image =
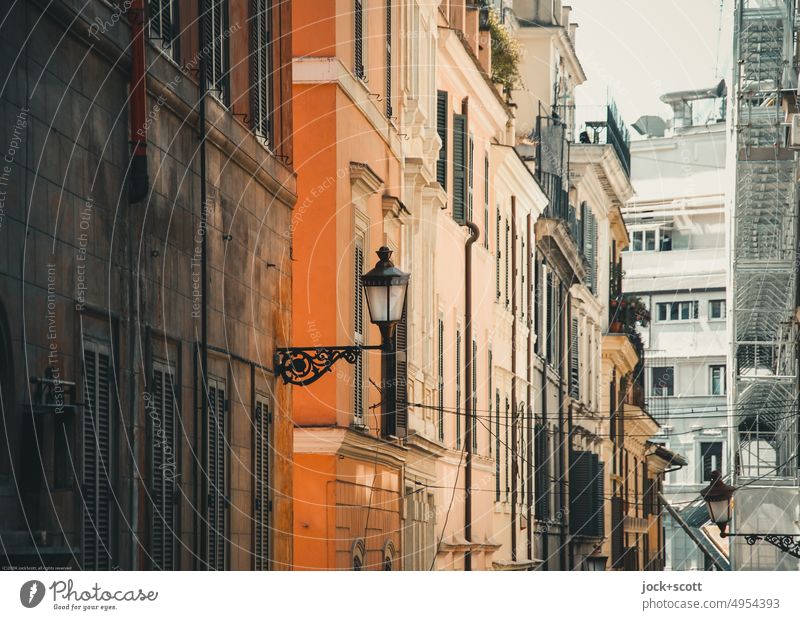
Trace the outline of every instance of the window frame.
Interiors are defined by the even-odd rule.
[[[654,366],[650,368],[650,395],[653,397],[674,397],[676,389],[675,384],[675,366],[671,365],[672,366]],[[664,386],[669,393],[661,393],[657,392],[657,382],[655,381],[656,371],[660,370],[664,371],[669,369],[669,374],[671,377],[671,386]],[[658,373],[662,375],[667,373]]]
[[[711,364],[709,367],[709,395],[714,396],[723,396],[727,395],[726,364]],[[719,377],[721,388],[721,392],[714,392],[714,375],[715,371],[720,371]]]
[[[727,317],[727,306],[726,299],[713,299],[708,301],[708,309],[707,307],[709,321],[725,321]],[[713,312],[714,304],[720,304],[721,312],[721,316],[713,316]]]

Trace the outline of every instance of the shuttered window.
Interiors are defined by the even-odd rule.
[[[535,516],[539,521],[549,519],[549,490],[550,486],[549,475],[549,461],[548,438],[546,426],[540,423],[535,425],[534,432],[534,448],[535,452],[534,456],[535,470],[534,474],[535,484]]]
[[[392,4],[391,0],[386,0],[386,31],[385,35],[386,57],[386,107],[385,111],[387,118],[391,118],[393,114],[392,103]]]
[[[461,448],[461,416],[462,412],[461,405],[461,331],[457,329],[456,334],[456,350],[455,354],[456,370],[456,427],[456,437],[455,439],[456,449]]]
[[[436,168],[437,181],[443,189],[447,189],[448,142],[448,92],[439,90],[437,93],[437,132],[441,142],[441,147],[439,151]]]
[[[408,334],[407,303],[403,309],[401,320],[397,325],[395,333],[396,353],[396,405],[397,409],[396,418],[396,436],[401,437],[407,436],[408,420],[408,366],[407,362]]]
[[[84,401],[82,425],[83,453],[81,494],[83,502],[82,570],[109,570],[112,566],[111,522],[112,486],[111,433],[111,374],[109,350],[103,345],[85,342],[83,354],[83,379]]]
[[[583,211],[585,216],[583,223],[583,233],[584,255],[586,259],[587,265],[586,286],[594,293],[596,293],[597,267],[597,228],[596,219],[588,205]]]
[[[473,221],[474,188],[474,141],[472,136],[469,136],[468,145],[468,171],[467,175],[468,181],[468,206],[467,221]]]
[[[501,399],[499,389],[495,394],[495,447],[495,501],[500,503],[501,499],[501,424],[500,420],[501,416]]]
[[[478,443],[477,438],[477,418],[475,409],[477,401],[477,350],[478,352],[477,342],[473,339],[472,346],[471,371],[472,385],[472,403],[471,418],[470,422],[472,438],[472,446],[474,450],[477,450]]]
[[[487,369],[488,387],[487,391],[488,417],[487,435],[488,441],[488,453],[491,457],[493,451],[492,446],[491,427],[493,419],[492,415],[493,413],[492,401],[493,395],[492,387],[493,365],[492,352],[490,348],[488,352]]]
[[[150,476],[150,494],[151,504],[150,521],[151,533],[149,554],[154,569],[175,570],[175,542],[177,535],[177,491],[176,486],[177,466],[175,432],[176,386],[174,368],[165,363],[154,362],[152,372],[152,385],[148,405]]]
[[[149,0],[148,5],[149,21],[148,19],[149,38],[160,42],[162,49],[170,51],[170,56],[174,59],[178,58],[177,46],[178,26],[178,4],[176,0]]]
[[[468,150],[467,117],[462,114],[453,114],[453,187],[452,191],[453,203],[453,217],[459,224],[464,224],[467,216],[467,198]]]
[[[253,424],[254,436],[253,466],[254,510],[253,550],[254,564],[254,570],[269,570],[270,548],[270,515],[271,511],[270,482],[270,469],[271,465],[270,454],[270,428],[272,420],[272,415],[267,398],[259,394],[256,398]]]
[[[444,323],[442,319],[438,319],[438,324],[438,400],[438,426],[439,440],[443,442],[445,434],[444,431],[444,345]]]
[[[362,80],[366,78],[364,62],[364,19],[363,0],[354,0],[354,73],[356,77]]]
[[[228,501],[226,471],[226,426],[228,409],[226,385],[222,379],[208,378],[208,461],[206,473],[208,481],[208,547],[208,568],[212,570],[226,570],[226,532]]]
[[[510,443],[509,439],[510,429],[510,403],[508,395],[505,396],[505,413],[504,436],[504,468],[505,490],[505,499],[507,503],[509,501],[510,487]]]
[[[570,462],[570,533],[576,535],[596,537],[604,536],[604,503],[603,494],[604,490],[603,475],[604,468],[597,455],[586,451],[572,451]]]
[[[484,231],[483,240],[485,249],[489,249],[490,210],[489,205],[489,159],[487,154],[484,159]]]
[[[569,354],[570,366],[569,370],[570,374],[569,391],[570,396],[575,399],[580,399],[580,358],[579,343],[580,339],[579,332],[579,322],[577,318],[571,319],[570,340],[570,349]]]
[[[505,305],[507,308],[510,304],[510,300],[509,277],[511,257],[510,252],[510,225],[506,219],[505,226]]]
[[[253,130],[271,146],[274,142],[272,122],[273,101],[272,22],[272,0],[250,0],[250,37],[249,41],[250,81],[250,116]]]
[[[498,208],[495,242],[496,268],[496,299],[499,303],[501,296],[501,262],[502,258],[501,245],[501,239],[502,217],[500,214]]]
[[[201,49],[209,50],[205,56],[206,78],[208,89],[227,106],[230,100],[229,90],[230,68],[229,37],[227,33],[228,23],[228,0],[202,0],[201,30],[202,40]]]
[[[361,276],[364,269],[364,243],[362,238],[357,238],[354,247],[354,266],[353,279],[354,301],[354,344],[363,346],[364,340],[364,304],[361,281]],[[363,355],[357,355],[354,367],[354,424],[363,426],[365,422],[364,410],[365,404],[365,373]]]

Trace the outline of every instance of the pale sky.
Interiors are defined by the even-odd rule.
[[[563,0],[574,9],[570,20],[579,24],[576,36],[578,54],[588,79],[576,92],[578,106],[605,104],[608,93],[615,99],[624,119],[629,126],[644,114],[671,115],[671,109],[659,101],[659,96],[667,92],[714,86],[723,77],[730,81],[732,46],[731,26],[734,0],[604,0]],[[639,135],[631,129],[632,139]]]

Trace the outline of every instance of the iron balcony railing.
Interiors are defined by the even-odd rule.
[[[626,172],[630,174],[631,159],[630,148],[630,134],[614,102],[605,106],[582,108],[578,111],[585,129],[579,135],[579,143],[588,144],[607,144],[612,146]]]

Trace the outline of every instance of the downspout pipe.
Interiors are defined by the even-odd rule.
[[[202,458],[201,471],[204,471],[208,460],[208,392],[207,388],[208,372],[208,297],[207,214],[206,125],[207,68],[206,54],[199,54],[199,95],[198,110],[199,120],[200,212],[201,247],[201,323],[200,362],[201,442],[201,452]],[[202,569],[209,570],[208,529],[208,509],[209,487],[208,477],[203,475],[201,485],[201,509],[205,517],[200,519],[201,529],[200,544]],[[205,40],[207,13],[204,0],[198,0],[198,21],[200,49],[206,49],[207,41]]]
[[[517,235],[516,208],[516,196],[511,196],[511,249],[512,297],[511,301],[512,319],[511,348],[511,395],[512,403],[511,407],[512,415],[511,440],[512,449],[511,454],[511,512],[510,516],[511,536],[511,562],[517,562],[517,534],[518,470],[519,472],[517,451],[518,441],[518,419],[519,413],[517,403],[517,330],[518,326],[517,297],[517,275],[519,267],[517,261],[516,243]]]
[[[132,0],[129,12],[129,20],[132,33],[132,69],[129,89],[130,109],[130,134],[131,160],[129,170],[129,203],[134,204],[140,202],[146,197],[149,191],[147,152],[146,103],[147,99],[145,29],[146,14],[144,0]]]
[[[533,269],[532,254],[533,250],[532,225],[532,216],[529,212],[527,216],[527,240],[528,254],[525,258],[528,288],[527,301],[527,325],[528,329],[526,359],[527,398],[526,425],[526,490],[527,538],[527,558],[529,562],[533,562],[533,516],[532,512],[533,500],[533,433],[532,388],[532,351],[533,347],[532,340],[533,335],[532,312],[532,296],[529,291],[533,283]]]
[[[472,369],[475,365],[472,330],[472,246],[480,238],[479,228],[471,220],[464,223],[470,231],[470,235],[465,244],[465,312],[466,354],[465,385],[466,389],[465,422],[465,512],[465,526],[464,530],[465,538],[468,544],[472,544],[472,478],[473,438],[472,434],[474,410],[472,376]],[[472,571],[471,554],[469,547],[465,552],[464,561],[465,571]]]

